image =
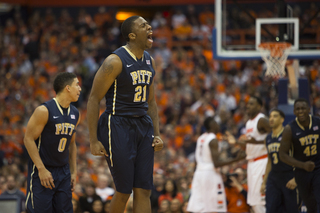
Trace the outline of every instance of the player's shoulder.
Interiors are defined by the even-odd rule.
[[[72,104],[70,104],[70,109],[74,111],[79,112],[79,111],[76,106],[75,106]]]
[[[42,104],[35,109],[35,112],[40,113],[48,113],[49,110],[48,105],[47,105],[44,103]]]
[[[259,120],[264,119],[268,120],[268,116],[262,113],[259,113],[257,116]]]
[[[151,57],[151,56],[148,51],[144,50],[144,52],[145,56],[150,57]]]
[[[272,132],[268,133],[266,137],[266,141],[268,142],[268,140],[272,139]]]
[[[54,99],[50,99],[52,100],[49,100],[40,104],[36,109],[37,110],[40,112],[47,112],[51,110],[52,108],[52,107],[56,106],[56,103]]]
[[[317,116],[312,116],[312,120],[318,123],[320,123],[320,118]]]
[[[123,53],[126,51],[124,47],[122,46],[113,51],[114,54]]]

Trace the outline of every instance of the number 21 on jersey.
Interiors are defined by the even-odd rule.
[[[147,85],[143,86],[144,87],[140,86],[137,86],[135,89],[134,102],[145,102],[146,100],[146,95]],[[141,94],[142,92],[142,96]]]

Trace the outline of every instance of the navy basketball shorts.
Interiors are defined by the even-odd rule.
[[[307,212],[310,213],[316,213],[320,211],[320,168],[316,168],[314,171],[310,172],[300,169],[296,169],[295,172],[295,176],[296,182],[298,186],[299,193],[303,201],[307,208]]]
[[[47,170],[50,171],[54,180],[55,187],[52,190],[41,185],[40,179],[38,175],[38,171],[36,167],[33,168],[33,163],[29,163],[28,186],[27,190],[26,207],[26,211],[29,213],[42,213],[46,212],[61,213],[73,213],[72,203],[71,180],[71,176],[70,174],[69,163],[62,167],[46,167]]]
[[[121,193],[130,194],[133,188],[139,188],[151,190],[153,186],[153,175],[154,155],[154,151],[152,144],[154,137],[154,133],[152,119],[147,115],[139,117],[130,117],[116,116],[105,113],[103,113],[99,119],[98,130],[98,139],[104,146],[109,156],[106,159],[115,184],[116,190]]]
[[[289,172],[275,172],[271,171],[268,176],[268,178],[266,186],[266,213],[299,213],[299,201],[297,198],[297,191],[296,189],[292,190],[288,189],[286,185],[290,179],[291,180],[294,176],[294,172],[293,171]]]

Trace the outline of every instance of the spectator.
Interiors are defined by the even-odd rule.
[[[183,14],[181,9],[177,9],[176,13],[172,15],[172,25],[173,29],[175,29],[182,25],[186,20],[187,20],[185,15]]]
[[[227,175],[227,179],[225,182],[225,188],[227,203],[227,208],[228,212],[233,213],[249,213],[250,211],[250,206],[248,205],[246,200],[247,196],[247,186],[244,182],[245,176],[244,172],[242,168],[237,168],[233,174],[231,175]]]
[[[184,201],[182,205],[181,206],[181,213],[191,213],[187,211],[188,201]]]
[[[163,194],[159,196],[158,202],[160,206],[162,200],[169,200],[170,202],[175,198],[177,198],[180,202],[181,204],[184,200],[183,201],[183,196],[181,192],[179,192],[176,184],[174,180],[170,179],[169,179],[165,181],[164,187]]]
[[[154,30],[160,27],[161,26],[166,25],[166,19],[162,16],[161,12],[157,12],[154,17],[150,24],[151,24],[151,25],[153,29]]]
[[[171,213],[170,208],[170,201],[166,199],[164,199],[160,202],[159,207],[158,213]]]
[[[165,178],[164,180],[164,175],[159,173],[155,173],[153,177],[153,186],[154,186],[151,193],[151,198],[150,196],[151,202],[152,212],[155,213],[157,212],[159,208],[159,204],[158,201],[159,197],[162,193],[164,189],[164,184]]]
[[[101,200],[101,197],[96,194],[95,189],[95,184],[92,182],[91,182],[86,185],[85,186],[84,195],[79,198],[80,207],[83,212],[87,212],[92,213],[93,211],[93,204],[95,200]]]
[[[92,206],[92,213],[104,213],[103,204],[103,202],[101,200],[97,199],[93,201]]]
[[[114,189],[110,187],[109,188],[110,182],[108,176],[104,174],[99,174],[98,176],[97,185],[96,190],[95,188],[96,194],[100,196],[103,202],[105,202],[108,198],[109,196],[113,196],[114,193]]]
[[[7,187],[6,185],[6,190],[2,192],[0,196],[11,196],[13,195],[18,197],[19,199],[20,197],[21,204],[20,208],[23,212],[25,209],[25,203],[26,199],[25,194],[21,191],[19,189],[17,185],[17,183],[16,178],[12,175],[8,175],[6,179]]]
[[[81,208],[80,210],[80,206],[78,200],[77,200],[73,198],[72,200],[73,210],[74,213],[82,213]]]
[[[181,213],[181,203],[179,199],[176,198],[172,199],[172,200],[170,204],[170,209],[171,213]]]
[[[111,200],[107,200],[104,204],[104,208],[103,206],[104,210],[105,213],[110,213],[110,206]]]

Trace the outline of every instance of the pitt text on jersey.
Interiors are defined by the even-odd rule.
[[[151,84],[150,83],[150,79],[152,78],[152,73],[151,71],[143,70],[139,70],[130,72],[132,79],[132,84],[135,85],[136,85],[134,99],[133,101],[136,102],[145,102],[146,100],[146,95],[147,85]],[[137,85],[138,84],[146,84],[144,85]],[[142,96],[141,94],[142,92]]]
[[[319,134],[309,134],[309,135],[301,137],[299,139],[301,146],[302,147],[306,147],[303,153],[307,156],[317,155],[317,144],[319,136]]]
[[[59,123],[55,124],[56,129],[55,134],[56,135],[69,135],[71,136],[75,128],[75,125],[70,123]],[[61,138],[59,142],[58,149],[59,152],[63,152],[67,143],[67,138]]]
[[[268,145],[268,149],[269,153],[275,152],[279,152],[280,144],[281,143],[272,143]]]

